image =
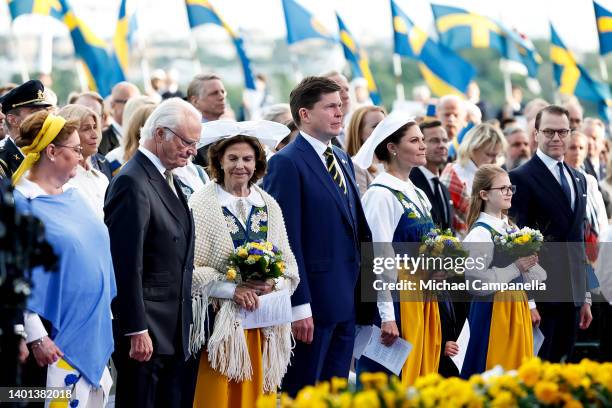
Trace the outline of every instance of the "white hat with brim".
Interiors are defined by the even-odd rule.
[[[392,134],[403,126],[411,122],[415,122],[413,117],[402,114],[394,114],[392,113],[381,121],[376,127],[356,154],[352,159],[354,164],[364,169],[369,168],[372,164],[375,150],[378,146],[381,143]]]
[[[273,149],[290,133],[290,129],[286,126],[277,122],[263,120],[238,122],[226,120],[209,121],[202,124],[201,136],[197,146],[200,148],[215,143],[220,140],[226,139],[240,135],[253,137],[258,139],[262,143]]]

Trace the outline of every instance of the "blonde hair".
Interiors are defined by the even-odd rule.
[[[380,112],[386,117],[386,112],[383,107],[375,106],[364,106],[354,111],[347,127],[346,138],[346,151],[350,158],[356,155],[359,150],[364,143],[361,137],[361,132],[362,134],[366,114],[370,112]]]
[[[473,151],[490,146],[501,146],[503,152],[507,147],[507,141],[499,129],[487,123],[482,123],[472,128],[465,136],[458,149],[457,160],[461,165],[465,166],[472,158]]]
[[[480,192],[484,190],[488,190],[493,186],[493,181],[497,176],[507,174],[505,170],[498,166],[493,164],[483,164],[476,172],[474,176],[472,189],[470,199],[470,204],[466,220],[468,230],[470,229],[478,218],[480,213],[484,211],[486,202],[480,197]]]
[[[141,136],[141,130],[145,122],[157,106],[149,104],[144,104],[133,112],[130,119],[128,127],[125,134],[125,138],[124,157],[123,155],[124,162],[127,162],[135,153],[139,145]]]
[[[83,105],[75,104],[70,104],[65,106],[59,110],[58,115],[68,120],[73,119],[78,121],[80,128],[81,122],[89,117],[93,117],[96,125],[96,130],[98,144],[100,142],[102,135],[102,129],[101,120],[97,113],[91,109]]]
[[[130,126],[130,122],[134,114],[140,107],[145,106],[151,106],[155,107],[157,104],[156,100],[149,96],[144,96],[140,96],[132,97],[126,102],[123,113],[123,126],[126,130]]]

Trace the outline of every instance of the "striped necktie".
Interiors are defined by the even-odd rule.
[[[326,166],[327,170],[331,175],[333,180],[346,195],[347,193],[347,189],[344,181],[340,172],[341,171],[334,157],[332,148],[328,147],[325,151],[324,154],[326,162]]]
[[[178,196],[173,180],[173,175],[171,171],[167,169],[166,171],[165,169],[164,175],[167,183],[175,195],[178,197]]]

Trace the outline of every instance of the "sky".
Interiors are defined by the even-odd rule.
[[[569,48],[577,52],[596,51],[598,47],[592,0],[440,0],[439,4],[455,5],[497,19],[506,25],[517,29],[531,38],[549,38],[548,20],[552,21],[562,39]],[[332,32],[337,29],[334,11],[338,11],[341,16],[358,41],[366,44],[372,40],[391,39],[389,1],[382,0],[298,0],[301,4],[309,10]],[[284,37],[285,31],[281,0],[211,0],[212,4],[232,27],[239,27],[269,38]],[[140,35],[146,39],[152,36],[170,38],[186,38],[190,35],[183,0],[137,0],[139,11]],[[112,36],[120,0],[71,0],[75,13],[88,23],[96,33],[105,38]],[[416,24],[426,28],[431,27],[432,17],[428,0],[396,0],[397,3]],[[14,24],[15,32],[34,34],[42,28],[53,31],[57,35],[67,35],[67,31],[57,23],[34,24],[25,19]],[[10,26],[7,5],[3,0],[0,4],[0,33],[7,33]],[[612,10],[612,0],[598,0],[602,6]]]

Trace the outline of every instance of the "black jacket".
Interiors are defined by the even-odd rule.
[[[175,185],[179,198],[174,194],[165,179],[151,161],[141,152],[137,152],[134,156],[113,179],[107,191],[105,203],[105,221],[109,230],[117,287],[117,296],[113,303],[113,312],[121,336],[148,329],[156,354],[188,356],[189,327],[192,321],[191,288],[193,266],[194,236],[193,220],[185,199],[175,180]]]

